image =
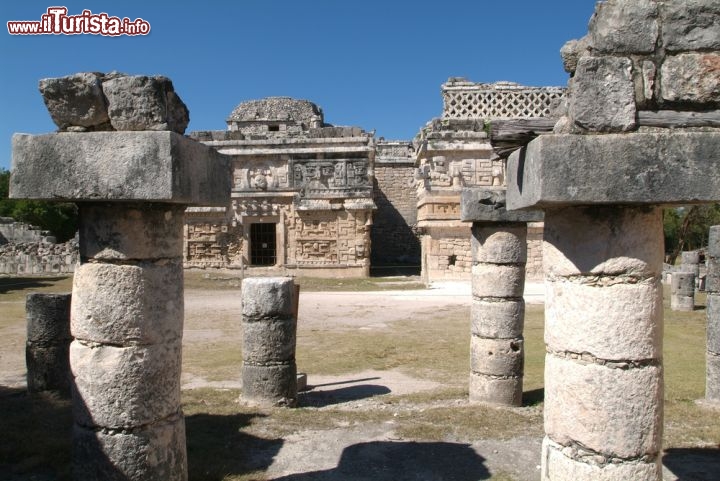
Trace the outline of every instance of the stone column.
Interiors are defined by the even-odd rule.
[[[33,293],[26,296],[27,335],[26,356],[28,392],[34,393],[45,391],[57,391],[63,395],[70,396],[69,346],[72,339],[70,332],[70,308],[71,294],[57,294]]]
[[[593,479],[614,480],[639,479],[660,479],[663,387],[662,380],[662,217],[660,209],[612,207],[570,207],[545,211],[544,252],[546,291],[545,438],[543,450],[543,480]]]
[[[187,476],[184,420],[180,403],[180,385],[183,314],[182,228],[184,208],[192,204],[224,204],[229,197],[229,168],[227,160],[208,147],[169,131],[115,132],[59,133],[39,136],[17,135],[13,138],[13,173],[10,192],[14,198],[54,199],[79,203],[81,264],[75,272],[72,297],[70,363],[73,376],[73,466],[75,480],[186,480]]]
[[[699,251],[685,251],[681,253],[681,267],[684,272],[689,272],[695,274],[696,278],[699,274]]]
[[[242,379],[243,383],[242,398],[250,402],[259,404],[295,407],[297,394],[297,372],[295,358],[297,309],[296,289],[292,278],[245,278],[242,284],[243,359]]]
[[[670,306],[672,310],[679,311],[694,311],[694,305],[695,281],[696,275],[691,272],[673,272],[671,275],[671,299]]]
[[[475,222],[472,229],[473,265],[472,271],[471,348],[470,400],[512,406],[522,406],[524,351],[523,345],[524,303],[523,296],[525,273],[527,224],[523,223],[485,223]]]
[[[706,393],[705,397],[707,401],[720,404],[720,225],[710,227],[707,253],[708,261],[707,283],[706,287],[707,293],[707,320]]]
[[[471,188],[463,190],[461,197],[461,220],[473,221],[472,234],[472,252],[473,256],[472,279],[471,336],[471,366],[469,396],[471,401],[512,406],[522,406],[524,351],[523,345],[524,305],[525,266],[527,255],[527,222],[540,219],[540,214],[533,212],[506,212],[505,207],[505,189]]]

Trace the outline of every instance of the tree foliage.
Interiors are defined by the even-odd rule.
[[[10,172],[0,167],[0,217],[11,217],[17,221],[23,222],[37,226],[44,230],[50,231],[57,239],[59,243],[72,239],[76,232],[78,227],[78,216],[75,204],[69,203],[53,203],[42,201],[9,199],[9,188]]]
[[[700,249],[707,245],[709,226],[720,225],[720,204],[709,204],[696,206],[665,209],[663,219],[665,242],[665,251],[667,255],[667,262],[672,264],[681,251]]]

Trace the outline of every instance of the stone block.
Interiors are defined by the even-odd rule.
[[[707,251],[707,255],[711,257],[720,258],[720,225],[710,226],[709,231]]]
[[[263,364],[282,363],[294,361],[296,344],[296,322],[294,318],[290,317],[286,319],[270,319],[253,322],[243,322],[243,360],[252,364]]]
[[[596,135],[580,135],[564,134],[540,136],[509,157],[507,169],[508,182],[507,205],[509,209],[559,207],[565,205],[624,204],[671,204],[708,203],[720,200],[720,171],[714,167],[720,163],[720,132],[702,132],[643,133]]]
[[[242,283],[242,313],[244,320],[276,317],[281,318],[290,318],[294,311],[294,282],[292,278],[286,277],[270,277],[268,278],[245,278]]]
[[[228,159],[211,148],[172,132],[147,132],[96,132],[80,133],[64,132],[41,135],[15,134],[13,140],[12,173],[10,183],[10,197],[20,199],[37,199],[59,201],[137,201],[224,206],[228,202],[232,179]]]
[[[545,342],[550,350],[564,352],[587,353],[600,359],[618,361],[639,361],[662,358],[662,286],[659,280],[641,283],[619,283],[610,285],[592,284],[591,278],[584,283],[578,280],[548,282],[546,286],[545,315]]]
[[[80,250],[84,258],[99,260],[141,260],[182,257],[183,247],[183,238],[184,206],[168,204],[129,204],[125,205],[94,203],[80,204]]]
[[[475,373],[496,376],[521,376],[523,372],[524,352],[522,339],[494,339],[471,336],[471,371]]]
[[[31,293],[26,296],[27,341],[41,345],[48,345],[67,344],[72,338],[70,331],[70,314],[71,294]]]
[[[189,110],[175,92],[171,80],[162,76],[135,76],[120,75],[104,80],[102,87],[108,103],[108,113],[113,129],[120,131],[141,131],[145,130],[158,131],[171,130],[179,134],[183,134],[189,122]]]
[[[673,272],[671,278],[671,293],[684,296],[694,297],[695,287],[695,274],[690,272]]]
[[[569,95],[568,112],[570,117],[579,128],[594,132],[622,132],[632,130],[636,127],[635,87],[632,72],[632,62],[629,58],[608,56],[604,57],[584,56],[579,59]]]
[[[716,355],[708,353],[706,357],[706,399],[716,401],[720,401],[720,355]]]
[[[120,347],[101,345],[88,346],[74,340],[70,347],[70,364],[75,380],[73,396],[74,419],[77,424],[88,427],[102,427],[115,429],[134,428],[154,423],[177,413],[180,405],[181,340],[149,346],[138,346]]]
[[[707,313],[707,350],[720,356],[720,294],[714,293],[707,295],[707,305],[706,309]]]
[[[505,189],[492,189],[476,187],[462,189],[460,203],[461,221],[486,222],[533,222],[542,221],[543,217],[542,211],[506,211],[506,196]]]
[[[689,312],[694,311],[695,304],[694,301],[694,296],[681,295],[675,294],[671,294],[670,304],[671,310],[678,311],[684,311]]]
[[[526,224],[487,224],[473,223],[471,241],[473,260],[482,263],[511,264],[524,264],[527,260],[527,229]]]
[[[542,450],[542,459],[543,463],[541,481],[576,481],[581,480],[604,481],[660,481],[662,477],[662,468],[659,455],[655,462],[637,461],[598,463],[595,456],[581,457],[583,456],[572,457],[576,450],[558,445],[545,438]],[[568,455],[563,452],[567,451]]]
[[[523,382],[522,377],[508,378],[496,378],[475,373],[471,373],[469,385],[469,398],[471,402],[478,402],[509,406],[522,406],[522,390]]]
[[[175,481],[187,481],[187,469],[185,423],[182,416],[174,416],[168,420],[130,431],[113,432],[95,430],[76,425],[73,428],[73,479],[113,481],[143,481],[152,480]]]
[[[711,49],[720,49],[720,6],[717,2],[702,0],[676,1],[664,2],[660,11],[662,23],[662,39],[663,47],[669,51],[685,51]]]
[[[588,26],[591,47],[595,52],[614,54],[628,54],[651,53],[655,51],[659,31],[657,2],[650,0],[608,0],[597,4]]]
[[[525,307],[524,299],[514,300],[473,299],[471,306],[471,330],[472,334],[482,337],[511,339],[521,337],[523,331]]]
[[[545,431],[551,440],[564,445],[576,443],[605,456],[624,458],[638,458],[645,455],[657,455],[661,449],[662,415],[662,367],[650,366],[639,368],[620,369],[591,363],[582,363],[548,354],[546,358],[544,419]]]
[[[26,348],[27,386],[29,392],[34,393],[45,391],[57,391],[65,395],[70,395],[69,340],[67,344],[58,346],[44,347],[28,344]]]
[[[71,330],[76,339],[116,345],[154,344],[182,338],[184,300],[182,262],[177,260],[131,265],[88,263],[77,266],[73,280],[74,295],[71,310]]]
[[[560,53],[563,63],[564,69],[567,73],[574,74],[576,70],[578,59],[588,50],[589,37],[586,36],[580,39],[572,39],[565,43],[561,48]]]
[[[242,399],[259,404],[292,406],[296,405],[297,391],[297,365],[293,362],[289,364],[266,366],[259,366],[243,363],[242,374]]]
[[[697,265],[700,261],[700,252],[696,250],[694,251],[685,251],[681,252],[681,264],[692,264]]]
[[[72,127],[80,127],[88,129],[98,129],[109,130],[109,118],[107,110],[106,100],[103,94],[102,85],[102,75],[95,72],[84,72],[58,78],[48,78],[40,80],[39,89],[48,110],[54,123],[62,130]]]
[[[547,211],[543,234],[543,260],[549,277],[588,275],[601,275],[605,276],[628,275],[640,277],[660,276],[662,269],[664,245],[662,227],[662,209],[599,206],[551,209]]]
[[[679,102],[701,104],[706,104],[713,106],[720,102],[720,53],[690,52],[666,57],[661,67],[661,93],[663,100],[670,102]]]
[[[475,264],[472,268],[472,283],[471,287],[473,296],[480,298],[491,297],[502,297],[521,298],[524,290],[525,270],[523,265]]]

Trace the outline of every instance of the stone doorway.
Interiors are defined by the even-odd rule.
[[[276,223],[253,223],[250,227],[250,262],[252,266],[275,266],[277,256],[276,249]]]

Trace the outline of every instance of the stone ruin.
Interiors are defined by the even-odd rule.
[[[586,38],[566,44],[562,58],[572,77],[554,133],[544,133],[510,155],[503,173],[507,189],[467,189],[462,196],[463,220],[473,222],[473,373],[481,389],[502,403],[517,404],[522,391],[522,289],[526,222],[544,212],[543,251],[546,292],[545,434],[541,474],[542,480],[660,480],[663,414],[662,285],[663,244],[661,206],[720,201],[718,175],[720,83],[720,8],[716,2],[693,1],[609,0],[598,4]],[[82,74],[75,82],[47,81],[43,88],[56,104],[47,103],[62,132],[36,136],[17,134],[13,139],[12,197],[79,202],[81,263],[76,272],[73,287],[70,357],[75,424],[73,434],[76,479],[183,479],[187,477],[183,419],[179,401],[180,353],[183,311],[182,290],[183,212],[188,205],[224,207],[230,192],[231,160],[204,144],[176,134],[179,101],[166,80]],[[712,230],[708,276],[708,400],[718,392],[716,232]],[[283,300],[247,314],[247,323],[273,317],[267,313],[280,308],[283,332],[291,332],[286,295]],[[123,101],[104,94],[104,83],[121,77],[133,101],[143,98],[139,106],[122,109]],[[256,175],[240,176],[262,192],[274,176],[271,168]],[[240,118],[227,136],[243,135],[241,128],[258,128],[252,119]],[[258,359],[258,366],[293,365],[290,354],[280,359]],[[539,133],[525,125],[524,143]],[[322,179],[323,171],[306,164],[300,178],[310,169]],[[309,106],[296,106],[300,118]],[[445,172],[452,182],[462,174]],[[298,129],[298,123],[288,122],[286,130]],[[75,113],[71,106],[87,105]],[[487,351],[501,354],[488,359]]]
[[[0,274],[13,274],[23,275],[43,273],[72,273],[79,259],[77,239],[73,239],[63,243],[56,243],[55,237],[35,226],[20,222],[8,217],[0,217]]]

